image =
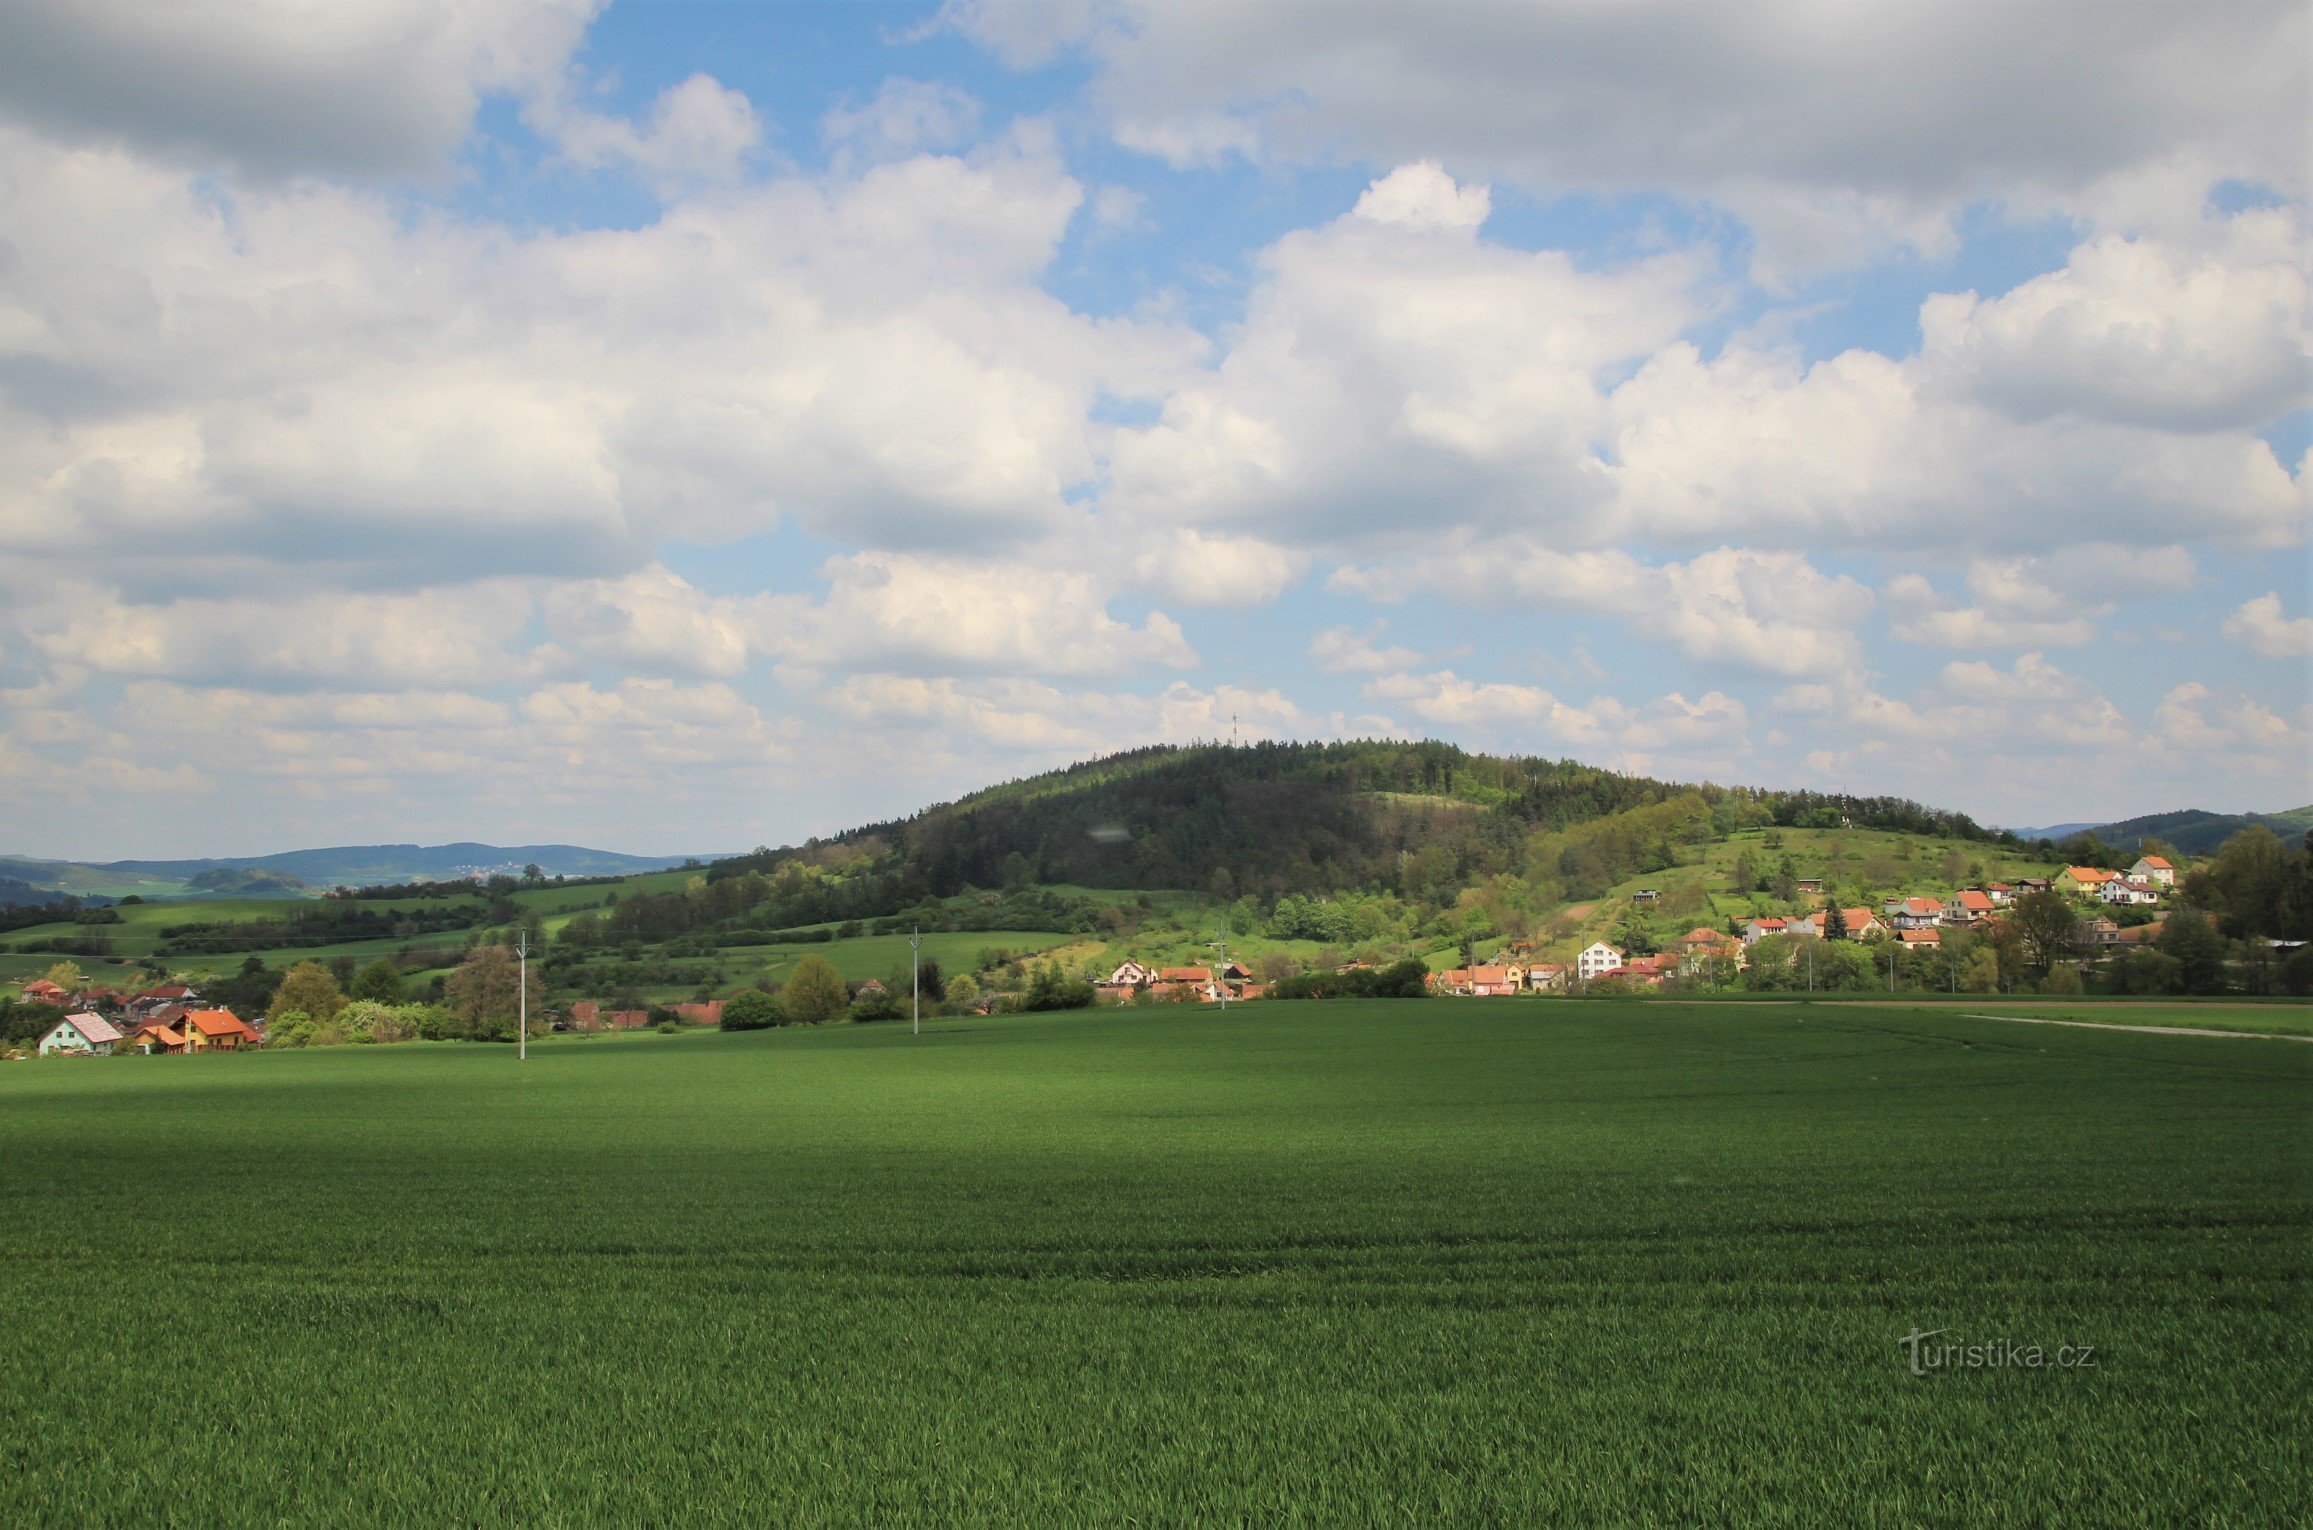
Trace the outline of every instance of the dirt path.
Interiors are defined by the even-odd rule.
[[[2110,1024],[2094,1021],[1963,1012],[1962,1017],[2020,1023],[2054,1025],[2151,1034],[2273,1040],[2313,1043],[2313,1037],[2266,1032],[2202,1029],[2190,1027],[2131,1024]]]

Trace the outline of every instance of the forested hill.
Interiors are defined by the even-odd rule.
[[[1758,825],[1875,827],[1967,839],[2001,838],[1967,818],[1896,798],[1862,798],[1666,782],[1564,761],[1474,754],[1441,742],[1149,747],[990,788],[899,820],[864,827],[825,841],[718,862],[710,874],[723,878],[799,862],[883,887],[868,903],[900,903],[964,890],[1041,883],[1279,896],[1372,888],[1433,901],[1497,874],[1558,877],[1576,897],[1601,879],[1668,861],[1666,844]]]

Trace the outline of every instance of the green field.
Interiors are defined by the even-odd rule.
[[[1162,1522],[2303,1523],[2310,1514],[2307,1279],[2313,1047],[1994,1023],[1899,1007],[1294,1003],[990,1020],[539,1044],[519,1067],[510,1048],[448,1045],[0,1066],[0,1289],[11,1317],[0,1343],[0,1520],[10,1523]],[[1908,1370],[1899,1337],[1941,1328],[1948,1343],[2094,1347],[2092,1367]]]

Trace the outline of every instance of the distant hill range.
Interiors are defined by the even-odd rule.
[[[672,868],[703,857],[629,855],[565,844],[501,846],[461,841],[432,847],[413,844],[346,846],[284,852],[265,856],[86,863],[0,856],[0,902],[66,894],[102,901],[134,892],[147,896],[293,897],[334,886],[366,886],[456,879],[475,875],[518,874],[530,864],[549,876],[610,876],[636,874]]]
[[[2116,848],[2132,848],[2141,839],[2156,838],[2192,855],[2212,853],[2231,835],[2259,823],[2285,839],[2296,840],[2313,830],[2313,805],[2275,813],[2220,814],[2196,809],[2146,815],[2108,823],[2071,823],[2013,831],[2024,840],[2061,840],[2083,832],[2094,832],[2099,839]]]

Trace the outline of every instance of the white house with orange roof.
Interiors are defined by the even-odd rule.
[[[2155,884],[2162,887],[2173,887],[2176,879],[2176,871],[2172,863],[2163,856],[2145,856],[2139,858],[2130,868],[2127,875],[2131,880]]]

